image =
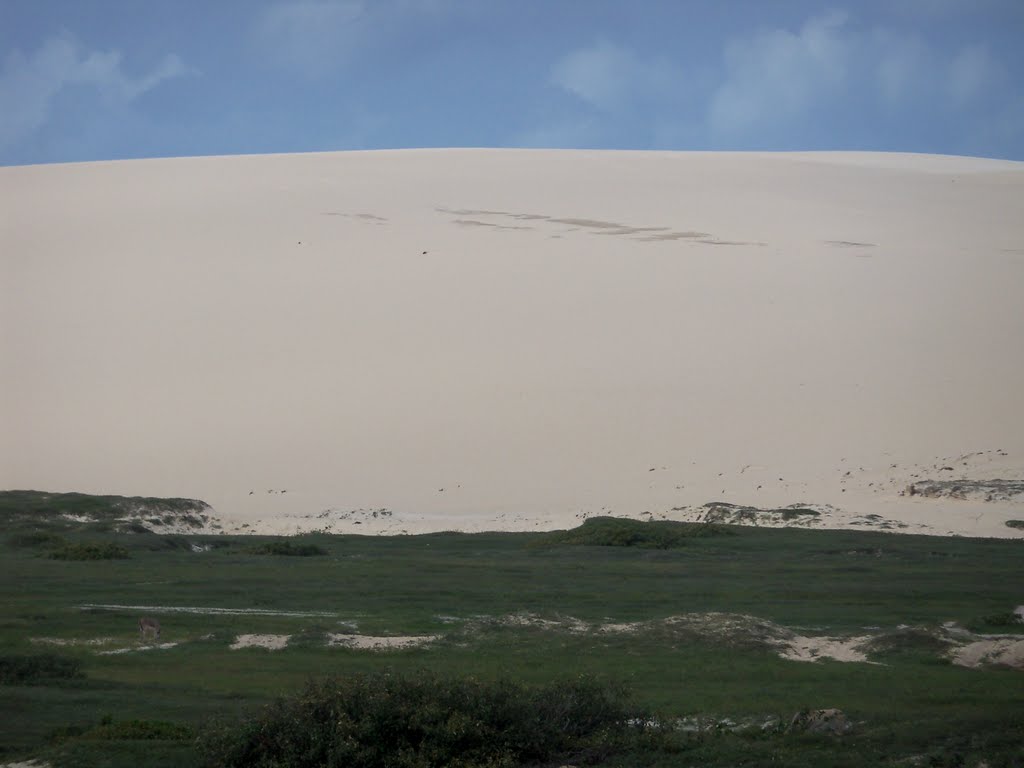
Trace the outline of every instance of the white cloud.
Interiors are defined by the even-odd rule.
[[[759,31],[752,39],[731,41],[726,47],[724,54],[725,78],[709,104],[708,121],[712,134],[725,137],[745,134],[756,126],[784,123],[802,118],[823,98],[842,89],[849,73],[851,44],[843,31],[849,21],[845,13],[835,12],[808,20],[797,33],[779,29]]]
[[[644,60],[626,48],[603,41],[591,46],[572,51],[556,62],[551,71],[550,82],[592,106],[608,112],[619,110],[629,105],[669,96],[672,89],[677,88],[682,75],[666,59]]]
[[[907,130],[937,123],[966,136],[985,116],[967,107],[995,91],[1006,72],[985,46],[975,45],[951,52],[926,44],[916,35],[889,28],[866,30],[851,22],[845,13],[836,12],[808,19],[796,33],[783,29],[762,30],[749,37],[733,40],[725,46],[723,77],[707,108],[708,135],[714,146],[770,144],[780,139],[799,143],[806,136],[833,136],[841,143],[844,135],[854,135],[882,113]],[[956,2],[943,6],[951,10]]]
[[[85,51],[68,34],[49,38],[30,56],[16,49],[6,57],[0,77],[0,147],[8,146],[37,130],[49,120],[53,100],[63,89],[75,86],[93,87],[107,101],[113,103],[127,103],[151,90],[164,81],[190,72],[177,55],[168,54],[153,71],[135,79],[124,72],[120,51]]]
[[[1020,0],[888,0],[890,10],[907,15],[916,19],[932,17],[943,17],[966,13],[975,14],[997,10],[1003,10],[1012,9]]]
[[[366,4],[360,0],[300,0],[296,2],[279,2],[264,9],[257,18],[255,28],[256,42],[266,53],[279,62],[308,75],[316,75],[331,67],[350,53],[352,47],[358,41],[357,28],[368,12]]]
[[[276,64],[312,79],[332,72],[352,58],[355,53],[380,44],[381,36],[403,24],[411,24],[456,11],[475,8],[479,1],[455,0],[278,0],[258,11],[253,21],[249,35],[257,50]]]
[[[931,69],[935,66],[927,46],[917,38],[909,38],[898,35],[888,30],[875,30],[868,46],[876,52],[871,58],[875,63],[875,79],[883,102],[891,106],[897,106],[913,93],[916,86],[929,78]]]
[[[1001,70],[984,46],[976,45],[963,48],[949,64],[949,78],[948,82],[949,92],[954,104],[960,106],[965,105],[988,90],[1000,78]]]
[[[594,46],[576,51],[567,55],[554,66],[551,77],[553,83],[586,102],[603,109],[612,109],[618,106],[627,98],[632,83],[637,76],[638,64],[630,52],[622,48],[603,42]]]

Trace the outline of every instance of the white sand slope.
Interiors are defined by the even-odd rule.
[[[572,525],[585,514],[687,517],[709,500],[764,507],[803,503],[828,505],[817,525],[868,526],[887,520],[909,532],[1021,536],[1004,521],[1024,518],[1024,497],[968,500],[899,495],[914,479],[1024,480],[1024,163],[935,156],[841,153],[760,154],[486,150],[427,150],[161,160],[1,168],[0,180],[0,487],[202,498],[232,527],[285,532],[315,528],[361,532],[552,528]]]

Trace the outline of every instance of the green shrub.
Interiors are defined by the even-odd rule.
[[[79,659],[51,653],[26,655],[10,655],[0,656],[0,684],[11,685],[22,685],[55,680],[80,678],[84,676]]]
[[[1024,520],[1019,520],[1014,519],[1005,521],[1005,526],[1016,529],[1024,529]]]
[[[257,545],[249,548],[246,551],[253,554],[260,554],[286,556],[322,556],[327,554],[327,551],[317,545],[309,544],[298,544],[287,541],[274,541]]]
[[[865,644],[865,650],[872,656],[894,656],[912,654],[940,657],[949,649],[950,643],[935,633],[926,629],[909,627],[892,631],[875,637]]]
[[[8,545],[15,548],[49,548],[62,546],[68,543],[61,535],[51,532],[41,531],[16,535],[11,537],[8,541]]]
[[[976,632],[984,632],[991,629],[996,629],[1002,631],[1012,628],[1019,628],[1024,629],[1020,616],[1013,612],[1000,612],[979,617],[967,623],[967,628]]]
[[[543,538],[537,543],[548,546],[571,545],[634,547],[654,549],[669,549],[685,546],[689,539],[712,536],[735,535],[733,530],[719,525],[704,523],[686,523],[670,521],[639,521],[630,519],[606,517],[596,517],[587,520],[579,527],[566,531],[555,531]]]
[[[211,766],[290,766],[345,766],[353,768],[425,768],[432,766],[507,768],[601,748],[626,730],[628,721],[639,716],[625,706],[621,689],[581,678],[533,688],[506,681],[486,683],[472,679],[445,679],[423,674],[412,677],[376,674],[331,679],[310,685],[296,697],[278,701],[241,724],[209,731],[200,738],[200,748]]]
[[[191,728],[186,725],[162,721],[138,720],[128,720],[117,722],[112,721],[104,722],[97,726],[86,730],[81,734],[81,738],[95,740],[184,740],[193,738],[194,734]]]
[[[94,560],[129,559],[128,550],[122,546],[111,543],[95,544],[88,544],[78,543],[76,544],[67,544],[49,554],[50,559],[83,561]]]

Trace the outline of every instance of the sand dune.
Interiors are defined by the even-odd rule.
[[[1024,518],[1024,498],[935,498],[904,494],[914,480],[1024,480],[1024,163],[955,157],[848,153],[765,154],[485,150],[420,150],[117,162],[0,168],[0,487],[203,498],[231,528],[286,532],[316,528],[356,532],[560,528],[594,513],[691,519],[709,501],[763,508],[820,504],[816,525],[854,527],[889,522],[898,531],[1022,536],[1004,521]]]

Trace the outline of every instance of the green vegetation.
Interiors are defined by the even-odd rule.
[[[87,543],[75,543],[62,546],[49,553],[49,558],[60,560],[78,560],[76,561],[126,559],[130,556],[128,550],[123,546],[112,543],[93,544]]]
[[[1019,615],[1010,611],[1000,611],[1002,612],[991,613],[971,620],[966,623],[967,628],[975,632],[1002,633],[1008,632],[1012,633],[1017,632],[1024,634],[1024,623]]]
[[[419,674],[412,676],[373,674],[337,678],[311,683],[297,696],[277,701],[240,725],[232,725],[206,733],[201,750],[212,765],[234,768],[253,766],[345,766],[349,768],[429,768],[433,766],[461,766],[465,768],[494,768],[544,762],[568,755],[605,750],[628,730],[628,721],[639,716],[623,702],[620,689],[585,678],[528,687],[508,680],[484,681]]]
[[[50,549],[65,546],[68,542],[63,536],[49,531],[40,531],[36,532],[14,535],[8,537],[8,546],[15,548],[42,549]]]
[[[50,736],[52,742],[66,742],[74,739],[98,741],[151,741],[155,740],[166,741],[175,741],[188,740],[195,737],[195,730],[182,724],[151,720],[131,720],[115,722],[110,715],[106,715],[99,724],[91,727],[69,726],[54,731]]]
[[[418,737],[443,746],[455,727],[430,708],[430,694],[491,696],[495,690],[518,691],[528,698],[581,678],[591,681],[611,708],[649,713],[653,728],[602,728],[553,750],[550,765],[651,766],[836,766],[919,765],[1007,766],[1024,761],[1024,672],[997,665],[970,670],[950,663],[943,623],[1006,635],[1024,627],[1006,623],[1021,600],[1024,542],[863,532],[594,521],[569,532],[378,537],[309,535],[297,542],[324,550],[324,556],[282,559],[246,551],[272,539],[182,535],[136,535],[69,522],[42,510],[55,527],[23,521],[0,530],[5,575],[0,581],[0,657],[6,660],[0,690],[0,762],[39,757],[57,768],[72,766],[198,766],[224,752],[201,753],[196,742],[235,749],[267,713],[309,701],[310,690],[362,690],[382,719],[390,706],[406,701],[425,727]],[[789,661],[778,656],[771,628],[804,636],[875,637],[866,651],[879,664]],[[798,710],[840,708],[854,725],[847,735],[800,733],[785,727]],[[130,559],[54,562],[44,554],[69,542],[124,547]],[[333,634],[437,637],[428,644],[374,651],[329,643]],[[83,674],[39,673],[24,659],[56,646]],[[230,647],[242,633],[291,636],[284,650]],[[159,617],[163,630],[158,644],[139,641],[138,617]],[[369,695],[388,681],[407,681],[409,689],[386,702]],[[549,760],[505,752],[507,763]],[[20,538],[43,533],[64,538]],[[49,662],[39,668],[71,669]]]
[[[247,552],[254,554],[286,556],[299,556],[303,557],[327,555],[327,551],[321,547],[314,544],[295,543],[286,540],[267,542],[248,548]]]
[[[65,679],[73,679],[83,677],[82,664],[79,659],[51,653],[38,653],[25,655],[8,655],[0,656],[0,685],[23,685]]]
[[[1024,529],[1024,520],[1011,519],[1004,522],[1006,526],[1015,529]]]
[[[536,543],[543,546],[577,545],[582,546],[629,547],[652,549],[672,549],[685,546],[690,539],[698,538],[735,535],[735,530],[723,526],[706,523],[685,523],[666,521],[644,521],[607,517],[596,517],[587,520],[578,528],[567,531],[557,531],[546,535]]]
[[[86,533],[105,533],[118,530],[134,533],[150,532],[139,521],[143,520],[158,525],[175,525],[185,528],[201,528],[209,518],[209,508],[205,503],[193,499],[108,496],[95,496],[77,493],[49,493],[37,491],[2,491],[0,495],[0,526],[9,533],[48,533],[57,534],[67,531]]]

